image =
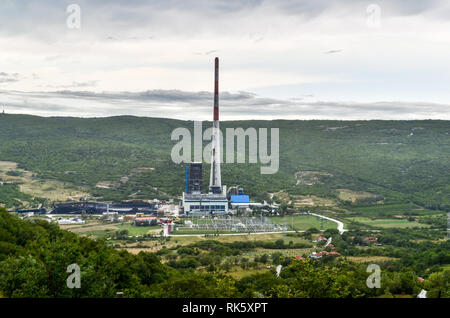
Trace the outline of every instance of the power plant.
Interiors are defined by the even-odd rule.
[[[211,167],[209,191],[205,194],[202,193],[203,172],[202,163],[191,163],[189,167],[186,167],[186,190],[183,194],[183,202],[184,212],[191,215],[228,214],[228,202],[226,194],[226,186],[222,186],[221,180],[220,157],[221,159],[219,117],[219,60],[216,56],[214,68],[214,95],[213,118],[213,122],[211,142]]]

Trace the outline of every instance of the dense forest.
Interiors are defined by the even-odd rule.
[[[226,256],[238,256],[244,251],[265,243],[246,243],[242,242],[222,243],[215,241],[206,241],[171,250],[163,249],[156,253],[141,252],[135,255],[123,250],[119,251],[107,246],[104,240],[93,240],[59,229],[57,225],[40,220],[28,221],[22,220],[0,208],[0,296],[7,297],[115,297],[118,292],[123,292],[125,297],[308,297],[390,297],[394,294],[414,297],[423,288],[427,288],[430,297],[449,297],[450,270],[431,273],[424,285],[420,283],[414,270],[408,265],[399,270],[394,263],[383,272],[381,279],[381,288],[371,289],[366,286],[367,273],[366,266],[341,259],[330,258],[320,262],[307,259],[299,259],[284,257],[276,253],[272,254],[272,263],[284,266],[278,278],[274,271],[251,275],[238,279],[227,275],[227,263],[221,264],[220,259]],[[66,282],[68,277],[67,266],[77,264],[81,270],[81,288],[68,288]],[[253,266],[246,258],[237,259],[243,267]],[[343,252],[348,236],[336,243]],[[255,261],[266,263],[269,256],[263,255]],[[273,247],[284,248],[282,243],[272,242]],[[448,251],[448,242],[440,248]],[[327,235],[337,234],[331,230]],[[172,259],[166,263],[162,259]]]
[[[450,212],[450,122],[436,120],[414,121],[328,121],[275,120],[271,121],[230,121],[221,123],[222,131],[229,127],[276,128],[280,128],[280,170],[272,175],[260,174],[260,164],[222,164],[222,181],[229,186],[239,184],[255,200],[270,199],[269,194],[282,190],[292,194],[313,194],[325,197],[336,198],[336,190],[342,188],[373,193],[387,204],[412,202],[425,208]],[[193,122],[156,118],[146,118],[126,116],[105,118],[44,118],[35,116],[0,114],[0,160],[18,162],[19,167],[33,172],[37,178],[59,180],[87,188],[94,197],[105,200],[147,199],[156,198],[162,199],[179,197],[184,187],[184,164],[174,164],[171,159],[171,150],[176,142],[171,140],[171,133],[175,128],[184,127],[193,132]],[[317,171],[323,174],[315,185],[298,184],[295,174],[299,171]],[[95,187],[100,181],[116,182],[115,186],[109,189]],[[209,177],[209,168],[205,166],[205,184]],[[154,168],[134,173],[136,169],[141,167]],[[123,176],[129,177],[127,182],[119,182]],[[210,123],[203,122],[203,129],[209,128]]]

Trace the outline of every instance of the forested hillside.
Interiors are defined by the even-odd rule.
[[[258,164],[222,164],[222,181],[229,186],[238,184],[256,200],[270,199],[269,193],[275,193],[281,190],[292,195],[316,195],[321,197],[338,198],[338,189],[370,192],[385,204],[411,202],[430,209],[450,210],[450,122],[430,120],[424,121],[302,121],[276,120],[272,121],[255,121],[221,122],[221,130],[229,127],[280,128],[280,167],[278,173],[271,175],[261,175]],[[172,147],[176,142],[170,139],[172,131],[178,127],[185,127],[193,131],[193,122],[158,118],[144,118],[127,116],[104,118],[46,118],[24,115],[7,115],[0,115],[0,161],[10,161],[19,163],[19,167],[32,172],[37,179],[55,179],[86,188],[95,197],[105,200],[167,198],[180,196],[184,186],[184,165],[173,163],[170,156]],[[314,182],[299,182],[297,172],[312,171],[318,175]],[[205,184],[209,179],[209,168],[205,166]],[[102,188],[96,187],[100,181],[111,186]],[[209,128],[210,123],[203,122],[203,129]]]

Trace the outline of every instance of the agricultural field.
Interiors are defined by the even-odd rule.
[[[252,275],[265,273],[270,271],[271,270],[266,267],[262,267],[255,269],[242,269],[241,267],[237,266],[233,266],[228,272],[229,275],[235,279],[241,279],[247,276]]]
[[[72,232],[76,233],[80,235],[89,235],[100,238],[117,231],[122,231],[126,230],[129,236],[141,236],[145,234],[159,234],[162,229],[162,227],[158,225],[156,226],[136,226],[131,223],[105,223],[98,221],[90,222],[84,225],[63,225],[59,226],[63,229],[66,229]]]
[[[0,172],[2,175],[6,172],[11,171],[13,171],[17,169],[17,163],[13,162],[5,161],[0,161]]]
[[[271,217],[270,220],[275,223],[281,224],[285,224],[290,227],[298,231],[302,231],[307,230],[311,228],[321,229],[322,222],[320,218],[315,216],[307,215],[296,215],[292,216],[285,216],[283,217],[279,216],[275,217]],[[323,230],[330,229],[336,229],[338,225],[334,222],[324,219],[323,222]]]
[[[383,256],[347,256],[346,259],[357,263],[375,263],[375,264],[384,262],[389,261],[395,261],[399,260],[398,258]]]
[[[349,221],[353,221],[365,224],[371,226],[379,228],[409,228],[418,227],[425,228],[429,227],[429,225],[421,223],[414,221],[409,221],[406,219],[373,219],[362,217],[353,217],[348,219]]]
[[[248,258],[253,259],[256,257],[260,257],[260,256],[265,254],[280,253],[284,256],[290,257],[294,257],[304,255],[302,254],[310,255],[317,249],[313,247],[310,248],[299,248],[277,249],[273,249],[259,248],[252,251],[247,252],[243,253],[243,256]],[[311,242],[303,240],[304,244],[310,244]],[[288,243],[292,240],[286,240],[284,244],[290,244]]]
[[[443,213],[442,211],[438,211],[434,210],[426,209],[414,204],[410,203],[406,203],[402,204],[381,204],[363,207],[354,207],[350,208],[351,214],[366,217],[380,217],[403,216],[428,215],[432,214]]]
[[[76,233],[82,233],[91,230],[113,229],[116,229],[116,224],[110,223],[106,223],[102,222],[99,220],[86,220],[86,224],[81,224],[83,225],[77,224],[59,225],[60,228],[66,230]]]

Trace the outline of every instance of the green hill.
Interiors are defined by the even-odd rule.
[[[271,199],[270,193],[282,191],[292,200],[311,195],[334,200],[343,206],[367,205],[377,201],[387,204],[404,203],[414,203],[430,209],[450,210],[450,122],[433,120],[419,121],[324,121],[276,120],[272,121],[233,121],[221,123],[222,131],[228,127],[280,128],[280,170],[274,175],[261,175],[258,164],[222,164],[222,182],[229,186],[239,184],[254,200]],[[174,198],[180,196],[184,188],[184,165],[172,163],[170,155],[172,147],[177,143],[169,138],[176,127],[185,127],[193,132],[193,122],[158,118],[146,118],[126,116],[103,118],[47,118],[24,115],[0,115],[0,161],[11,161],[19,164],[18,168],[31,171],[36,179],[43,180],[55,179],[87,190],[90,194],[103,200]],[[361,191],[353,202],[345,197],[352,191]],[[209,168],[205,166],[205,187],[209,177]],[[110,189],[95,187],[99,182],[109,185]],[[8,204],[8,200],[0,195],[0,203]],[[211,123],[204,122],[203,129],[210,127]]]

